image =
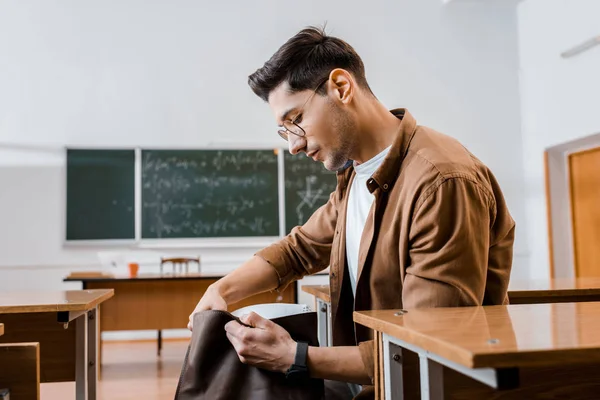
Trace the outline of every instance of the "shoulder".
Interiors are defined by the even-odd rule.
[[[411,187],[416,191],[421,199],[434,192],[447,181],[460,181],[473,186],[480,190],[489,198],[493,198],[490,177],[491,173],[488,168],[456,139],[427,127],[418,126],[412,139],[401,167],[400,173],[406,186]]]

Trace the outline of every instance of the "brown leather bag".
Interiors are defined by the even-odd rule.
[[[242,363],[226,335],[224,327],[230,320],[240,320],[228,312],[212,310],[195,314],[193,324],[193,332],[182,369],[175,399],[176,400],[310,400],[324,399],[324,381],[320,379],[311,379],[301,383],[290,382],[284,374],[267,371]],[[294,340],[307,342],[312,346],[318,346],[317,333],[317,316],[315,312],[309,312],[273,319],[272,321],[286,329]]]

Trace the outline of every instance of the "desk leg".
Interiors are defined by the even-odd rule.
[[[97,365],[97,354],[96,309],[92,309],[76,319],[76,400],[96,400]]]
[[[98,373],[97,376],[97,380],[101,380],[102,369],[103,351],[102,331],[101,328],[101,305],[98,305],[96,309],[96,315],[95,319],[96,323],[96,331],[97,361],[98,359],[97,365],[97,369]]]
[[[320,347],[325,347],[330,345],[328,341],[328,309],[327,304],[320,299],[316,299],[317,306],[318,326],[318,338]]]
[[[332,333],[332,317],[331,304],[329,303],[323,303],[326,304],[327,310],[327,346],[333,346]]]
[[[423,400],[444,400],[443,373],[443,366],[440,364],[430,359],[424,354],[419,354],[420,364],[420,376],[421,398]]]
[[[87,338],[89,326],[88,325],[88,314],[84,313],[75,320],[76,326],[76,400],[88,400],[88,379],[87,368],[89,364],[88,359],[88,345]]]
[[[98,318],[97,308],[91,309],[88,314],[88,335],[87,339],[88,345],[88,366],[87,370],[88,378],[88,400],[96,400],[98,368],[98,359],[97,344],[98,339],[97,330]]]
[[[393,343],[384,334],[383,341],[384,371],[384,391],[386,400],[403,400],[403,382],[402,359],[402,348],[399,346]]]

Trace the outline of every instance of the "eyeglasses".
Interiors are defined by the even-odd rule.
[[[283,121],[283,129],[279,129],[278,133],[283,139],[287,141],[290,133],[300,137],[305,137],[306,133],[302,127],[298,125],[297,121],[302,112],[301,110],[293,119]],[[315,95],[319,89],[329,78],[328,76],[316,87],[310,97],[306,101],[301,108],[302,111],[309,102]]]

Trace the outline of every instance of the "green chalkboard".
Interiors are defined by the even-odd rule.
[[[274,150],[143,150],[142,155],[142,238],[252,237],[279,236],[278,187],[278,160]]]
[[[134,177],[135,154],[134,150],[93,150],[67,149],[66,220],[66,237],[67,241],[109,239],[135,239],[135,219],[134,204],[135,192]]]
[[[296,226],[304,224],[308,219],[316,210],[327,202],[331,193],[335,190],[337,181],[335,172],[328,171],[321,162],[316,162],[302,154],[292,155],[288,152],[285,152],[284,160],[285,204],[285,217],[286,233],[288,233]]]

